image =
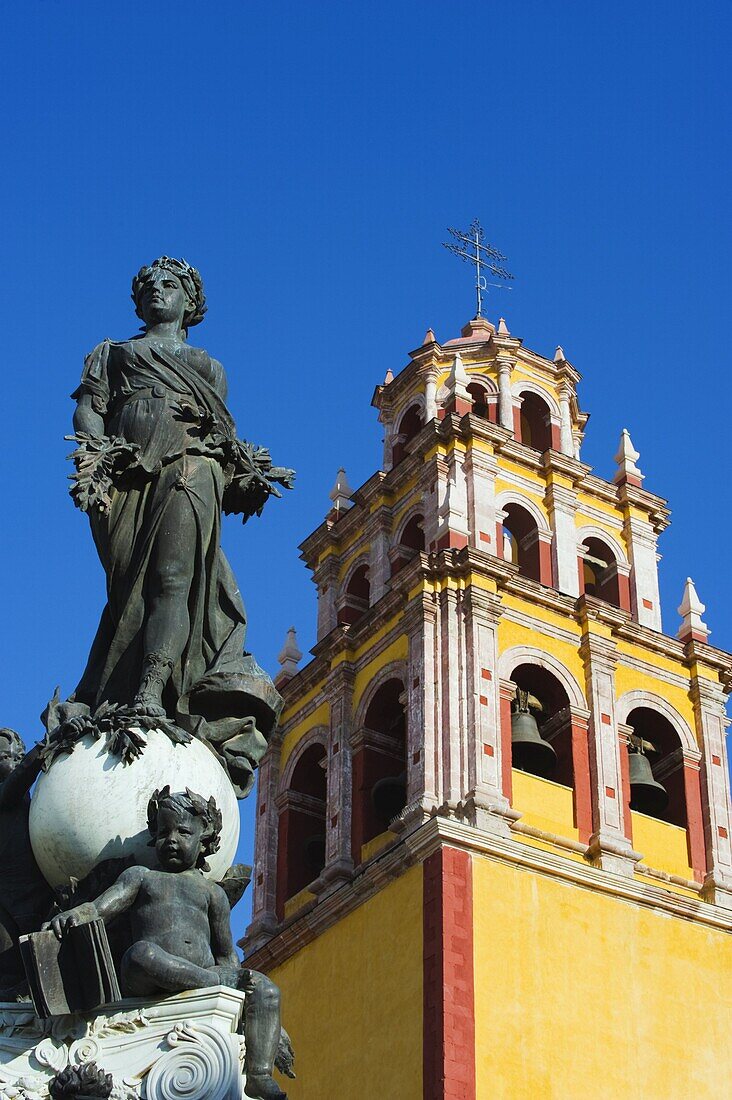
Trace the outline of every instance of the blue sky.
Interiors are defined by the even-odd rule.
[[[629,427],[649,489],[669,498],[674,518],[660,545],[664,628],[675,634],[684,577],[694,577],[716,645],[732,649],[732,591],[725,575],[730,426],[728,317],[732,300],[730,178],[732,6],[724,2],[488,2],[256,3],[240,2],[154,4],[4,0],[0,74],[5,160],[0,182],[3,225],[4,385],[0,645],[5,688],[1,720],[32,740],[39,732],[38,715],[57,682],[69,693],[79,677],[103,601],[103,578],[85,521],[65,493],[71,401],[84,354],[103,337],[123,338],[138,328],[128,293],[132,273],[162,252],[187,257],[205,276],[210,309],[194,338],[225,363],[239,434],[270,446],[277,462],[298,467],[297,490],[243,529],[232,517],[223,536],[251,615],[250,643],[260,661],[273,672],[287,626],[296,624],[303,650],[314,642],[315,598],[296,546],[322,519],[339,465],[357,487],[379,464],[381,433],[369,398],[389,367],[398,371],[430,325],[442,341],[456,335],[474,310],[469,270],[441,249],[447,228],[479,217],[517,275],[513,290],[489,296],[486,312],[542,354],[552,355],[558,342],[582,374],[581,403],[592,414],[582,458],[610,477],[620,430]],[[246,806],[243,856],[250,850],[251,805]]]

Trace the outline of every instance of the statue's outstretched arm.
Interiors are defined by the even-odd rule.
[[[50,928],[60,940],[67,929],[99,919],[107,921],[132,907],[135,901],[146,869],[138,866],[134,866],[124,870],[115,883],[93,902],[84,903],[72,909],[57,915],[44,927]]]

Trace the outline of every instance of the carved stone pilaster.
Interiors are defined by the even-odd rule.
[[[485,831],[509,836],[510,822],[517,817],[503,791],[503,755],[498,667],[497,629],[501,611],[499,598],[472,586],[466,593],[463,602],[466,663],[465,673],[467,722],[465,733],[467,764],[466,786],[463,797],[464,815],[470,823]]]
[[[324,560],[313,573],[313,580],[317,587],[318,598],[317,619],[317,640],[319,641],[330,633],[337,624],[337,593],[338,561],[332,554]]]
[[[438,672],[435,660],[437,637],[437,603],[434,595],[424,593],[411,601],[405,612],[404,625],[408,637],[407,690],[406,716],[407,720],[407,806],[401,817],[405,825],[419,824],[438,808],[440,797],[440,769],[437,764],[439,728],[436,721],[436,701],[438,693]]]
[[[369,533],[370,537],[369,566],[370,601],[371,605],[377,602],[386,590],[391,570],[389,558],[389,552],[392,527],[392,519],[390,510],[382,507],[370,520]]]
[[[593,830],[586,856],[596,865],[618,874],[632,877],[635,863],[641,858],[639,853],[633,851],[630,841],[625,834],[624,811],[625,794],[621,768],[620,747],[615,710],[615,672],[617,660],[615,643],[606,637],[594,634],[590,630],[585,632],[580,648],[585,667],[586,695],[590,705],[589,745],[591,790],[593,813]]]
[[[441,767],[441,783],[438,789],[438,797],[445,812],[455,812],[461,803],[468,784],[466,769],[465,735],[466,727],[466,663],[463,599],[463,592],[445,587],[438,595],[437,649],[438,673],[439,755]]]
[[[437,548],[462,548],[468,544],[468,502],[463,453],[454,448],[446,461],[445,477],[438,477],[438,522],[436,542]]]
[[[625,521],[624,531],[631,565],[630,585],[631,608],[633,616],[640,624],[660,632],[662,629],[658,569],[657,536],[650,522],[628,515]]]
[[[279,782],[281,738],[276,735],[260,763],[258,771],[257,806],[255,824],[255,832],[252,921],[246,933],[254,949],[269,939],[277,927],[276,898],[278,840],[278,820],[277,799]]]
[[[575,597],[579,595],[576,513],[577,500],[575,491],[563,486],[552,485],[547,488],[546,501],[550,516],[550,524],[553,531],[552,560],[555,583],[559,591]]]
[[[352,804],[352,761],[351,740],[353,709],[353,688],[355,672],[350,664],[344,662],[330,675],[326,688],[330,711],[330,728],[328,748],[328,771],[326,821],[326,861],[314,891],[319,894],[327,893],[335,886],[351,878],[353,871],[353,862],[351,854]]]
[[[725,711],[725,696],[719,685],[695,675],[692,679],[692,695],[698,739],[702,748],[701,771],[702,805],[707,866],[707,872],[703,886],[703,896],[708,900],[732,909],[732,811],[730,799],[730,785],[725,733],[728,721]]]
[[[495,481],[498,468],[498,464],[494,455],[471,448],[466,457],[464,467],[466,482],[469,540],[476,548],[495,555],[499,553],[496,543]]]

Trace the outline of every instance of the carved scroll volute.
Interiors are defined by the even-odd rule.
[[[165,1038],[171,1049],[152,1066],[145,1083],[147,1100],[238,1100],[241,1095],[241,1080],[238,1038],[225,1035],[209,1025],[182,1022]]]

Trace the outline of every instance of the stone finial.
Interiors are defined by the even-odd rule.
[[[507,326],[505,319],[502,316],[499,321],[497,332],[500,335],[510,336],[510,332]]]
[[[554,356],[554,362],[558,364],[559,363],[566,362],[566,357],[562,347],[558,344]]]
[[[458,352],[454,357],[453,364],[446,382],[446,395],[444,403],[444,409],[446,413],[456,413],[461,416],[472,411],[472,400],[467,388],[469,381],[461,356]]]
[[[386,373],[383,385],[386,386],[390,384],[393,380],[394,376],[390,367]]]
[[[457,353],[454,357],[452,366],[446,382],[446,386],[450,395],[462,397],[467,397],[467,387],[469,383],[469,377],[466,370],[460,353]]]
[[[280,684],[285,682],[297,674],[299,661],[301,660],[303,655],[297,644],[296,630],[293,625],[287,632],[285,643],[278,657],[278,662],[282,667],[275,680],[275,684]]]
[[[639,487],[642,483],[644,476],[636,464],[636,460],[640,457],[639,452],[634,447],[628,430],[623,428],[618,451],[614,459],[618,466],[617,470],[613,479],[615,483],[628,483]]]
[[[685,642],[690,640],[699,641],[705,641],[710,633],[708,628],[701,617],[705,610],[705,605],[700,601],[693,582],[691,578],[686,578],[683,597],[678,612],[682,619],[682,623],[677,634],[678,638]]]
[[[423,346],[432,343],[436,342],[436,338],[433,330],[429,327],[425,335],[423,342]]]
[[[348,482],[344,467],[338,470],[335,484],[329,495],[333,503],[333,507],[338,514],[342,514],[352,506],[351,496],[353,491]]]

